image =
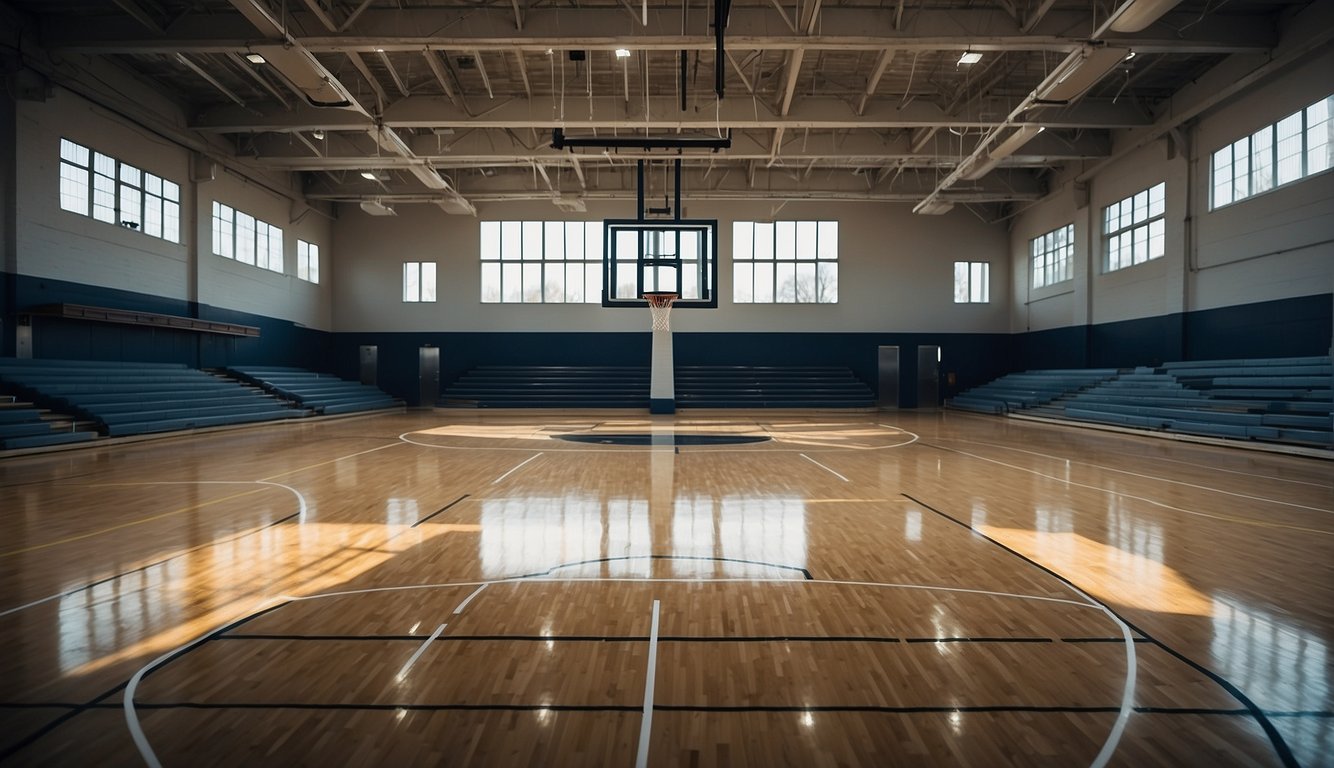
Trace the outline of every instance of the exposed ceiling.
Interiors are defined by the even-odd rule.
[[[508,199],[553,199],[569,209],[586,200],[633,195],[636,159],[683,159],[685,193],[692,199],[879,199],[912,202],[920,212],[940,212],[955,204],[1001,206],[1040,197],[1050,169],[1069,163],[1094,164],[1110,155],[1112,129],[1150,126],[1165,99],[1232,54],[1269,54],[1279,43],[1280,20],[1311,3],[1300,0],[731,0],[723,40],[723,99],[716,94],[716,0],[195,0],[8,0],[7,4],[34,24],[40,46],[51,56],[91,56],[133,71],[185,106],[190,131],[224,139],[251,165],[302,174],[308,199],[435,202],[453,213],[471,213],[475,203]],[[583,137],[732,136],[731,148],[715,152],[623,149],[553,150],[554,128]],[[960,63],[963,53],[981,54],[977,63]]]

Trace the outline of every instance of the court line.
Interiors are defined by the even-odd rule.
[[[659,635],[659,643],[821,643],[918,644],[1048,644],[1060,643],[1081,644],[1124,643],[1124,637],[1098,637],[1058,638],[1021,636],[1011,637],[902,637],[863,635],[822,636],[818,635],[763,635],[711,636]],[[438,638],[443,642],[564,642],[641,643],[649,641],[648,635],[535,635],[513,634],[454,634]],[[421,642],[425,635],[363,634],[359,635],[339,634],[304,635],[300,634],[251,633],[220,635],[215,640],[337,642]],[[1135,642],[1148,642],[1145,638],[1136,637]]]
[[[483,584],[479,586],[470,594],[454,609],[453,614],[457,615],[461,614],[468,604],[489,585]]]
[[[506,478],[527,464],[543,455],[542,451],[537,453],[537,454],[522,462],[503,474],[491,483],[493,485],[498,484]]]
[[[461,502],[470,497],[470,494],[464,494],[442,507],[433,513],[413,523],[410,527],[414,528],[424,523],[442,513],[450,509]]]
[[[1115,473],[1177,485],[1252,500],[1334,514],[1334,510],[1320,507],[1316,507],[1259,496],[1224,490],[1219,488],[1116,468],[1018,448],[990,443],[949,438],[936,438],[940,441],[992,446],[1001,449],[1026,453],[1068,463],[1077,464]]]
[[[400,445],[400,442],[395,442],[366,450],[309,465],[261,478],[260,482],[271,480],[329,464],[382,450]],[[386,438],[375,438],[378,439],[388,439]]]
[[[1211,679],[1243,705],[1266,733],[1280,760],[1288,768],[1297,768],[1298,763],[1281,735],[1259,707],[1238,688],[1220,675],[1191,659],[1122,617],[1099,600],[1095,605],[1114,620],[1122,629],[1129,658],[1134,654],[1134,646],[1129,633],[1133,631],[1193,669]],[[975,528],[969,523],[949,515],[916,499],[912,499],[919,505],[970,531],[974,534],[1050,575],[1092,601],[1093,599],[1078,589],[1069,579],[1044,565]],[[1118,725],[1124,726],[1123,717],[1118,717]]]
[[[799,456],[834,475],[845,482],[851,482],[848,478],[825,465],[813,459],[805,453],[800,453]]]
[[[652,604],[651,622],[642,719],[635,768],[647,768],[648,756],[651,731],[656,670],[660,608],[660,600],[655,599]]]
[[[409,435],[427,433],[427,428],[402,433],[397,437],[401,442],[427,448],[450,450],[475,451],[483,450],[494,451],[529,452],[532,448],[506,446],[465,446],[431,443],[410,439]],[[877,451],[901,447],[917,442],[921,436],[908,430],[890,425],[876,424],[876,426],[912,436],[908,441],[880,446],[820,446],[819,451]],[[645,452],[639,449],[653,450],[651,446],[624,446],[614,449],[585,447],[571,448],[545,448],[543,452],[560,453],[612,453]],[[704,446],[691,446],[690,454],[719,453],[747,453],[750,449],[741,449]],[[762,448],[757,450],[764,452],[799,452],[811,449],[805,448]],[[770,444],[785,442],[777,438],[784,436],[781,432],[771,436]],[[506,438],[483,438],[478,439],[539,439],[522,437]],[[767,430],[769,428],[757,423],[757,427]],[[542,439],[556,442],[549,436]]]
[[[1325,489],[1334,489],[1334,484],[1305,481],[1279,477],[1258,473],[1244,472],[1159,456],[1148,456],[1110,450],[1106,452],[1119,457],[1135,459],[1147,459],[1153,462],[1169,462],[1214,472],[1220,472],[1264,479],[1279,482],[1309,486]],[[982,445],[1028,453],[1039,456],[1121,472],[1125,471],[1089,462],[1073,460],[1066,457],[1028,450],[991,442],[940,437],[936,439]],[[1171,482],[1178,482],[1162,478],[1156,478]]]
[[[1082,609],[1101,610],[1120,623],[1120,618],[1103,606],[1080,600],[942,586],[833,580],[761,579],[733,578],[689,579],[594,578],[546,579],[522,579],[495,580],[389,586],[321,593],[304,596],[277,596],[268,601],[276,604],[254,612],[159,656],[138,670],[126,685],[123,707],[127,724],[136,747],[150,768],[160,768],[160,764],[142,730],[134,703],[134,696],[142,679],[154,670],[207,641],[218,637],[261,616],[291,603],[332,597],[427,589],[438,589],[510,582],[519,584],[604,582],[615,583],[720,583],[825,585],[936,591],[1028,600],[1067,605]],[[1127,639],[1128,654],[1133,654],[1133,642]],[[1133,680],[1127,678],[1126,685],[1133,688]],[[1207,670],[1192,663],[1199,670],[1208,674]],[[1164,649],[1176,654],[1160,644]]]
[[[297,518],[304,520],[307,512],[307,503],[305,497],[298,491],[286,485],[262,481],[160,481],[141,483],[122,483],[83,485],[76,487],[101,487],[105,485],[117,486],[183,484],[232,484],[253,483],[283,488],[295,494],[298,500],[299,511],[258,528],[243,532],[222,541],[214,541],[192,547],[170,557],[127,571],[98,580],[83,586],[52,595],[15,607],[0,612],[0,618],[58,599],[70,596],[95,587],[185,556],[201,549],[236,540],[259,532]]]
[[[1201,517],[1251,526],[1285,529],[1330,536],[1334,536],[1334,531],[1325,530],[1215,514],[1185,509],[1144,497],[1065,479],[1057,476],[956,449],[923,442],[925,446],[995,464],[1066,484],[1070,486],[1083,488],[1119,497],[1141,501],[1161,508]]]
[[[406,676],[410,670],[433,642],[442,634],[447,625],[442,623],[436,629],[418,648],[409,658],[400,669],[395,678],[395,682],[401,683],[406,680]]]

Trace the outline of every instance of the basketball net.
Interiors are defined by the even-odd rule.
[[[642,296],[648,303],[651,314],[653,331],[670,331],[670,313],[672,304],[677,297],[676,293],[646,293]]]

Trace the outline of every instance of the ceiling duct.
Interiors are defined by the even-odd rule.
[[[617,149],[627,148],[640,149],[706,149],[716,151],[720,149],[729,149],[732,144],[731,132],[729,128],[726,136],[677,134],[654,136],[567,136],[561,128],[554,128],[552,134],[552,148],[558,150],[569,148],[584,148]]]
[[[384,204],[377,200],[365,200],[360,203],[361,209],[366,213],[373,216],[395,216],[397,212],[391,207]]]
[[[1163,15],[1174,8],[1182,0],[1128,0],[1121,11],[1113,20],[1109,27],[1112,31],[1120,33],[1131,33],[1140,32],[1155,22]]]
[[[1017,128],[1009,137],[1002,141],[986,155],[978,157],[959,177],[964,180],[975,181],[981,178],[991,171],[1004,159],[1011,155],[1044,129],[1039,126],[1025,125]]]
[[[1081,56],[1067,59],[1060,73],[1044,82],[1050,82],[1034,94],[1037,103],[1067,103],[1079,97],[1111,71],[1130,54],[1129,49],[1106,47],[1086,48]]]
[[[954,203],[939,197],[934,197],[915,206],[912,213],[927,215],[941,215],[947,213],[953,209]]]
[[[553,204],[560,210],[567,213],[584,213],[588,210],[585,200],[579,196],[559,195],[552,199]]]

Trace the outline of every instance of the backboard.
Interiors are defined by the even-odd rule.
[[[603,307],[622,307],[643,308],[646,303],[642,297],[645,292],[670,292],[679,295],[674,304],[675,308],[716,308],[718,220],[659,220],[609,219],[604,221],[603,288],[602,303]]]

